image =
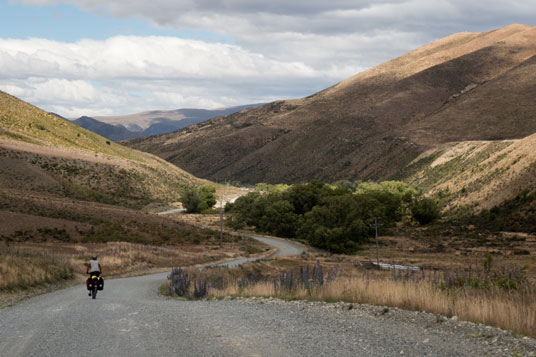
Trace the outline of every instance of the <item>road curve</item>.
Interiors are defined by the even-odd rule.
[[[236,236],[240,235],[244,237],[248,237],[256,240],[273,247],[277,249],[276,253],[275,253],[268,258],[286,255],[300,255],[304,250],[303,246],[299,244],[286,239],[277,238],[246,234],[241,234],[232,232],[231,235]],[[235,260],[218,264],[215,266],[235,267],[242,264],[253,261],[258,260],[258,258],[241,258]]]
[[[181,213],[186,211],[186,209],[182,208],[178,208],[176,209],[172,209],[164,211],[157,212],[154,214],[159,215],[165,215],[175,213]]]

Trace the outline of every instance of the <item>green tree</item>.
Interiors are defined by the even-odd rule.
[[[193,186],[189,186],[183,189],[180,199],[184,207],[188,213],[199,213],[212,207],[217,202],[215,194],[215,188],[209,185],[203,185],[197,187]]]
[[[233,218],[232,221],[239,225],[256,226],[262,216],[262,210],[260,201],[261,195],[259,192],[251,192],[246,195],[240,197],[236,199],[234,203],[229,205]]]
[[[263,214],[257,225],[259,230],[273,234],[277,236],[290,238],[295,236],[297,227],[298,227],[299,216],[294,213],[294,209],[291,203],[283,199],[278,199],[274,200],[265,200],[265,203],[263,207]]]
[[[216,190],[213,186],[207,185],[202,185],[197,188],[198,194],[200,200],[199,205],[199,210],[202,211],[212,208],[216,203],[217,202],[216,195]]]
[[[322,198],[335,194],[340,191],[332,189],[327,185],[320,181],[313,181],[307,184],[305,184],[292,186],[285,194],[285,198],[290,201],[294,208],[296,214],[302,215],[310,211],[319,203]]]
[[[199,211],[198,209],[200,200],[199,196],[195,187],[189,186],[183,189],[180,197],[180,201],[181,201],[183,206],[189,214],[190,213],[198,213]]]
[[[322,204],[316,206],[309,212],[304,215],[301,226],[297,233],[299,237],[307,240],[314,246],[328,250],[337,253],[351,253],[357,249],[358,244],[367,239],[370,229],[364,222],[364,216],[367,216],[365,201],[352,194],[348,194],[329,197],[325,198]],[[370,199],[366,203],[371,203]]]
[[[289,188],[275,189],[276,186],[263,184],[258,186],[259,191],[252,192],[236,200],[234,204],[227,206],[233,217],[228,221],[235,227],[251,226],[260,231],[286,237],[299,237],[309,241],[311,245],[339,253],[348,253],[354,251],[374,233],[369,224],[373,217],[380,217],[383,224],[390,225],[410,215],[410,206],[418,195],[417,191],[409,185],[395,181],[358,183],[355,194],[347,182],[331,186],[319,181],[313,181],[306,184],[294,185]]]

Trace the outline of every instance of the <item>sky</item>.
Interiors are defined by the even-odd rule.
[[[457,32],[475,32],[488,31],[515,23],[536,25],[536,0],[269,0],[0,0],[0,89],[42,108],[70,118],[82,116],[121,115],[159,109],[200,108],[209,109],[303,97],[310,95],[358,73],[435,40]]]

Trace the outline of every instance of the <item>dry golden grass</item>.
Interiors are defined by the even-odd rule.
[[[304,286],[291,290],[277,289],[272,281],[259,283],[242,288],[236,283],[228,285],[222,290],[214,289],[209,290],[209,298],[221,298],[227,296],[244,296],[275,297],[285,299],[307,299],[325,301],[340,301],[396,307],[410,310],[423,311],[448,316],[457,316],[461,320],[474,322],[503,328],[534,337],[536,336],[536,302],[534,292],[524,291],[479,290],[462,289],[453,291],[441,290],[429,282],[411,283],[379,278],[371,278],[363,276],[356,276],[339,279],[319,287],[312,287],[309,291]]]
[[[74,270],[69,260],[64,257],[48,253],[44,253],[25,251],[13,248],[3,247],[0,256],[0,292],[5,291],[10,291],[22,289],[27,289],[38,286],[69,280],[74,278]]]
[[[507,290],[496,283],[478,288],[473,287],[479,285],[465,285],[448,288],[441,284],[439,276],[426,274],[424,280],[420,273],[408,280],[387,271],[361,269],[342,257],[334,256],[323,258],[317,255],[313,257],[282,257],[233,269],[186,269],[192,281],[206,281],[209,287],[208,298],[239,297],[274,297],[289,300],[301,299],[333,302],[337,301],[395,307],[411,310],[428,312],[450,317],[456,315],[460,320],[476,322],[509,330],[536,338],[536,290],[534,284],[527,280],[521,280],[516,290]],[[321,286],[310,284],[310,290],[298,282],[293,285],[292,289],[279,288],[281,272],[294,271],[297,279],[300,266],[311,268],[318,258],[325,272],[332,269],[338,269],[337,277]],[[494,271],[498,272],[511,265],[495,262]],[[244,277],[254,276],[250,283],[244,282]],[[453,273],[459,269],[451,266],[449,271]]]
[[[536,159],[536,135],[533,134],[518,140],[473,141],[451,142],[431,149],[417,157],[408,167],[419,168],[404,180],[423,188],[431,194],[436,194],[440,192],[449,192],[447,199],[449,209],[458,206],[472,207],[476,211],[488,209],[514,197],[523,190],[533,188],[535,183],[534,175],[532,174],[533,164]],[[462,195],[461,188],[466,188]],[[425,163],[432,159],[431,163]]]

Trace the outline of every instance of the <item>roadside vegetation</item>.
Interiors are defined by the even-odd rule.
[[[74,278],[75,271],[69,260],[63,257],[44,251],[37,251],[23,250],[11,247],[3,246],[0,252],[0,292],[5,291],[23,290],[35,287],[44,286],[48,284],[56,284],[68,281]]]
[[[494,266],[491,259],[486,257],[480,266],[465,270],[382,271],[346,266],[324,262],[284,262],[276,269],[268,262],[251,263],[237,268],[189,269],[175,269],[169,274],[168,281],[160,290],[167,295],[193,299],[235,297],[274,297],[289,300],[302,299],[333,302],[337,301],[385,306],[384,313],[388,313],[390,306],[439,314],[436,322],[441,323],[444,316],[499,327],[536,338],[536,289],[527,279],[523,270],[517,266]]]
[[[262,191],[257,190],[239,198],[234,203],[226,205],[226,211],[231,214],[226,224],[233,229],[241,229],[252,226],[257,231],[281,237],[302,239],[311,245],[335,253],[352,253],[376,233],[372,223],[378,220],[383,227],[392,227],[399,223],[411,223],[427,224],[440,217],[438,202],[432,198],[427,198],[411,186],[397,181],[387,181],[379,183],[369,182],[354,184],[347,182],[340,182],[334,185],[329,185],[319,181],[291,186],[278,185],[274,186],[262,185]]]
[[[135,210],[89,202],[81,202],[55,196],[20,196],[16,192],[0,191],[0,206],[7,209],[0,209],[0,305],[10,296],[31,295],[38,291],[67,283],[77,282],[85,278],[85,266],[93,252],[98,254],[106,277],[141,274],[157,270],[162,271],[178,265],[183,266],[212,262],[264,250],[257,244],[250,244],[249,240],[224,234],[221,247],[218,231],[179,222],[172,219]]]

